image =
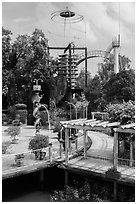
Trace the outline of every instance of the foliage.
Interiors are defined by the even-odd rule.
[[[21,117],[20,118],[21,123],[24,123],[22,124],[26,123],[27,115],[27,110],[17,110],[16,113],[17,114]]]
[[[53,195],[51,195],[50,201],[55,202],[74,202],[78,201],[76,202],[84,201],[86,202],[90,201],[90,187],[88,183],[85,183],[83,187],[79,188],[69,186],[68,185],[66,191],[65,189],[61,191],[54,191]]]
[[[126,124],[134,122],[135,118],[135,105],[133,101],[129,101],[128,103],[124,102],[121,104],[109,104],[106,109],[107,114],[108,112],[108,117],[110,122],[119,122],[123,125],[124,124]]]
[[[43,126],[47,126],[48,122],[48,118],[47,111],[45,110],[41,111],[40,112],[40,116],[42,123]]]
[[[25,109],[26,110],[27,109],[27,105],[25,104],[17,104],[15,105],[16,109],[20,110],[24,110]]]
[[[7,134],[11,136],[12,140],[12,141],[16,140],[16,136],[18,136],[19,135],[21,130],[20,127],[21,126],[10,126],[7,130],[6,128],[6,132],[9,133]]]
[[[19,119],[16,119],[12,121],[12,125],[15,126],[20,126],[21,124]]]
[[[50,137],[46,136],[40,134],[38,134],[32,138],[29,143],[29,147],[28,148],[32,150],[35,150],[45,148],[48,146],[49,142],[49,138]]]
[[[117,170],[115,167],[111,167],[113,168],[110,168],[105,172],[106,176],[110,177],[111,178],[115,178],[119,179],[121,177],[121,173],[118,171]]]
[[[9,122],[8,121],[8,119],[7,114],[2,113],[2,124]]]
[[[45,81],[50,75],[50,71],[47,66],[48,60],[48,54],[47,50],[48,42],[43,33],[41,30],[35,29],[31,36],[25,35],[19,35],[14,42],[10,43],[10,52],[9,50],[8,55],[7,57],[7,53],[4,48],[3,51],[3,74],[4,78],[3,85],[3,91],[5,86],[7,87],[7,91],[6,93],[8,97],[9,106],[10,105],[12,105],[16,103],[16,102],[20,103],[24,103],[30,106],[32,95],[32,86],[34,78],[41,78]],[[3,39],[2,45],[3,43],[3,47],[7,42],[4,37],[6,32],[7,34],[7,30],[5,32],[3,32]],[[9,39],[9,35],[5,36]],[[8,61],[8,63],[5,62]]]
[[[104,84],[103,89],[104,97],[107,102],[107,103],[116,101],[121,102],[124,100],[124,101],[135,100],[135,74],[133,70],[125,70],[120,72],[116,74],[115,74]]]
[[[5,141],[7,142],[2,142],[2,154],[6,154],[7,152],[7,150],[11,144],[9,141]]]

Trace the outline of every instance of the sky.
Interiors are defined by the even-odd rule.
[[[96,50],[100,50],[105,51],[109,46],[114,38],[116,38],[120,32],[121,40],[120,54],[126,56],[132,61],[131,66],[135,69],[135,3],[133,2],[77,2],[70,1],[68,2],[2,2],[2,26],[6,29],[11,30],[13,34],[11,39],[15,40],[18,35],[26,34],[31,35],[36,28],[40,29],[44,32],[45,36],[49,41],[49,46],[67,46],[69,42],[74,42],[76,47],[83,47],[87,46],[88,51]],[[77,23],[71,23],[65,24],[64,19],[59,16],[60,11],[66,10],[66,6],[67,8],[75,13],[77,17],[83,15],[83,20]],[[103,58],[96,58],[88,60],[88,70],[91,74],[93,76],[97,73],[97,63],[103,62]],[[62,51],[51,51],[51,55],[56,57],[58,54],[62,54]],[[58,12],[56,18],[55,16],[52,21],[51,17],[53,12]],[[84,68],[84,63],[80,64],[80,68]],[[81,54],[80,50],[77,54]]]

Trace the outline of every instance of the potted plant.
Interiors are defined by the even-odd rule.
[[[20,154],[15,155],[15,160],[16,166],[21,167],[23,164],[24,154],[22,153]]]
[[[42,148],[44,148],[48,147],[49,141],[49,137],[47,136],[45,136],[41,134],[38,134],[35,136],[30,140],[28,149],[34,150],[32,151],[35,155],[35,159],[42,160],[45,158],[46,154],[46,153],[42,151]]]
[[[14,125],[10,127],[5,131],[11,136],[12,142],[12,144],[16,144],[18,140],[17,137],[20,133],[20,126],[14,126]]]
[[[119,179],[121,177],[121,173],[118,171],[117,170],[115,167],[111,167],[113,168],[110,168],[105,172],[106,176],[110,178]]]

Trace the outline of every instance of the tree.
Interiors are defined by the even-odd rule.
[[[6,55],[6,52],[4,48],[4,43],[8,45],[5,46],[8,47],[9,45],[9,41],[4,38],[2,43],[3,45],[3,75],[4,85],[6,84],[8,89],[7,90],[9,105],[12,105],[16,103],[21,103],[30,104],[32,96],[32,88],[33,82],[35,78],[39,78],[43,79],[43,81],[49,80],[50,78],[50,73],[51,75],[48,65],[48,53],[47,49],[48,45],[48,41],[41,30],[35,29],[35,30],[32,35],[33,36],[23,35],[19,35],[16,39],[11,45],[9,55]],[[3,36],[5,36],[5,32],[7,37],[9,40],[9,32],[3,29]],[[5,71],[6,69],[6,73],[5,75]]]
[[[126,70],[122,71],[117,74],[113,75],[110,79],[103,87],[103,89],[104,97],[107,102],[107,103],[116,101],[123,102],[123,99],[126,102],[130,100],[135,100],[135,74],[133,70]]]

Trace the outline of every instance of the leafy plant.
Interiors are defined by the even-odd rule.
[[[15,162],[18,167],[22,166],[23,164],[24,154],[22,153],[23,154],[19,154],[15,155]]]
[[[68,186],[66,187],[68,188],[61,191],[54,191],[50,198],[50,201],[55,202],[55,201],[58,202],[74,202],[78,201],[76,202],[88,201],[86,202],[90,201],[90,188],[89,184],[85,182],[84,186],[79,188],[75,187]]]
[[[5,131],[9,134],[7,135],[10,135],[12,139],[12,143],[13,142],[17,140],[16,138],[20,133],[20,126],[12,126],[10,127]]]
[[[108,112],[108,117],[110,122],[120,122],[122,124],[126,124],[131,123],[135,121],[135,105],[133,101],[128,101],[127,103],[125,102],[118,104],[109,104],[106,109],[107,114]]]
[[[7,150],[11,143],[8,141],[4,142],[2,144],[2,154],[6,154],[7,152]]]
[[[114,167],[110,168],[105,172],[106,175],[112,178],[120,178],[121,174],[118,170],[117,172],[117,169]]]
[[[42,134],[38,134],[35,136],[30,140],[28,149],[34,150],[33,151],[34,155],[35,153],[35,158],[38,159],[42,160],[43,158],[44,160],[45,155],[46,154],[42,152],[42,148],[44,148],[48,147],[49,142],[49,138],[48,136],[40,135]],[[38,151],[35,151],[36,150]]]

